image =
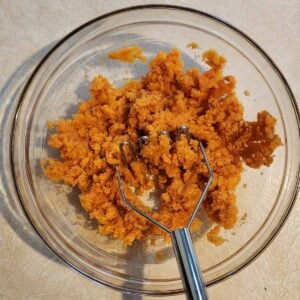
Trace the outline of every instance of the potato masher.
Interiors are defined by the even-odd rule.
[[[205,288],[205,286],[194,250],[190,233],[190,227],[207,193],[209,187],[213,179],[213,173],[208,160],[203,143],[202,141],[199,141],[199,147],[202,153],[203,158],[209,174],[209,178],[202,193],[199,198],[194,210],[186,226],[175,230],[176,231],[171,230],[134,205],[127,201],[124,190],[121,175],[117,164],[115,167],[117,180],[122,201],[130,208],[147,219],[160,228],[170,234],[175,255],[177,261],[183,284],[185,288],[187,297],[189,299],[196,299],[203,300],[207,299]],[[126,157],[124,147],[127,147],[131,153],[132,157],[137,158],[133,145],[128,141],[122,141],[119,146],[122,157],[127,166],[129,166],[129,162]],[[185,134],[189,143],[190,140],[190,135],[189,128],[183,124],[177,130],[177,139],[180,139],[182,134]],[[145,135],[138,139],[139,147],[140,149],[143,144],[147,144],[149,141],[149,137]],[[170,133],[165,130],[160,133],[160,135],[166,135],[170,137]]]

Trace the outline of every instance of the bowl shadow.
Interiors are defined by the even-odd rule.
[[[57,257],[45,244],[32,227],[20,202],[14,181],[11,162],[11,158],[10,139],[12,135],[12,130],[16,112],[22,91],[34,68],[43,57],[47,54],[50,49],[54,46],[55,42],[53,42],[44,47],[25,60],[13,73],[2,87],[0,90],[0,102],[2,111],[0,114],[0,131],[4,133],[1,139],[0,160],[0,212],[7,223],[24,243],[28,244],[31,248],[50,259],[60,263],[61,262]]]

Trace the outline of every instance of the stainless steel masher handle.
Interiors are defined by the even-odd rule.
[[[179,269],[184,287],[185,287],[187,299],[200,300],[206,300],[207,298],[205,286],[194,250],[192,243],[191,236],[188,228],[181,228],[171,233],[173,247]]]

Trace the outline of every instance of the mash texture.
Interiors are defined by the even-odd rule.
[[[229,229],[236,225],[238,209],[236,203],[235,188],[239,182],[244,163],[251,167],[269,166],[272,162],[274,149],[282,143],[274,131],[276,120],[266,111],[257,113],[257,120],[250,122],[243,120],[243,107],[235,95],[236,79],[232,76],[224,76],[222,71],[226,60],[212,49],[203,53],[203,59],[207,66],[207,71],[201,73],[197,67],[184,71],[179,50],[173,49],[169,53],[159,52],[149,65],[149,71],[141,80],[131,81],[121,88],[113,87],[108,80],[100,75],[94,78],[90,86],[90,99],[80,105],[77,112],[72,118],[59,120],[54,124],[56,132],[49,137],[49,146],[58,149],[60,153],[60,160],[49,158],[45,170],[46,177],[79,188],[81,205],[99,225],[99,232],[123,241],[125,245],[131,245],[134,241],[153,237],[158,234],[168,239],[168,235],[128,208],[121,202],[113,165],[119,164],[124,181],[135,188],[138,195],[142,195],[144,191],[153,187],[153,181],[149,174],[155,175],[160,189],[160,208],[152,213],[126,185],[126,194],[129,201],[152,214],[152,216],[171,229],[175,229],[186,224],[208,179],[208,173],[198,146],[198,140],[205,141],[207,154],[214,174],[214,180],[202,207],[208,218],[219,226]],[[129,140],[135,145],[140,136],[145,134],[150,137],[150,143],[142,148],[140,160],[131,160],[131,171],[124,165],[120,156],[119,145],[120,141]],[[193,137],[189,145],[183,135],[180,141],[170,141],[167,136],[158,136],[161,130],[175,131],[182,124],[189,126]],[[202,221],[197,219],[192,226],[194,230]],[[213,234],[218,234],[219,228]]]

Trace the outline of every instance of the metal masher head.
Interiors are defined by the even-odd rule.
[[[198,200],[194,210],[186,226],[188,229],[191,226],[202,203],[206,196],[209,187],[213,179],[213,173],[208,160],[205,150],[203,142],[199,141],[198,145],[204,159],[205,164],[209,173],[209,178],[202,193],[201,194]],[[129,207],[165,231],[171,233],[172,231],[167,227],[156,220],[149,215],[145,213],[140,209],[136,207],[127,201],[124,190],[120,172],[118,166],[115,166],[117,179],[120,193],[122,201]],[[122,159],[126,166],[130,168],[130,161],[138,159],[138,154],[135,152],[134,147],[130,141],[124,141],[120,143],[119,147],[121,154]],[[189,129],[189,127],[185,125],[181,125],[176,132],[176,139],[180,140],[182,137],[184,134],[189,144],[191,140],[191,135]],[[139,151],[142,149],[143,145],[149,144],[150,137],[146,135],[142,135],[138,140],[138,147]],[[171,140],[171,135],[169,131],[164,130],[159,133],[159,136],[168,136]],[[125,152],[125,147],[127,147],[131,157],[129,161]]]

